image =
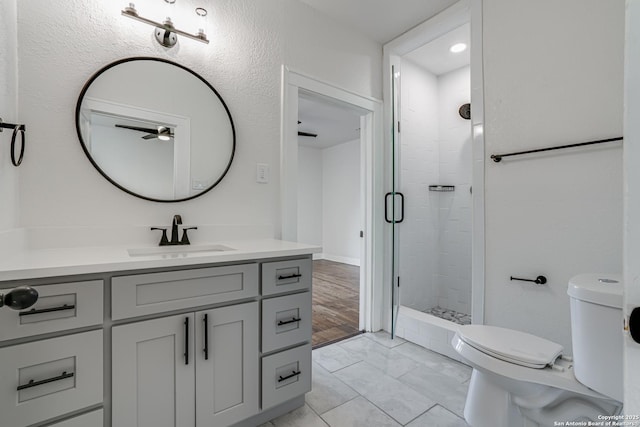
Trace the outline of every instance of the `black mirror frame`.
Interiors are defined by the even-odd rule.
[[[201,76],[192,70],[175,62],[160,58],[150,57],[131,57],[118,60],[109,64],[97,71],[85,84],[78,98],[75,115],[76,128],[77,134],[83,150],[88,159],[100,174],[112,184],[121,190],[133,196],[150,201],[166,203],[172,203],[190,200],[201,196],[213,189],[225,177],[231,166],[235,155],[236,143],[236,135],[234,123],[229,109],[223,99],[214,87],[206,80]],[[222,104],[228,116],[231,127],[233,142],[231,154],[229,161],[225,169],[220,176],[211,186],[197,194],[184,198],[171,200],[151,198],[134,192],[117,183],[106,174],[93,159],[87,148],[81,133],[79,116],[80,118],[81,105],[85,95],[93,82],[101,75],[108,70],[120,64],[133,61],[139,61],[141,60],[161,62],[175,66],[188,72],[197,78],[207,86],[218,98]]]

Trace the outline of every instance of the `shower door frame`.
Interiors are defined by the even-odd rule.
[[[395,108],[394,85],[394,72],[401,76],[402,64],[401,57],[415,49],[466,23],[471,23],[471,98],[472,146],[472,186],[473,190],[472,211],[472,286],[471,309],[472,323],[480,324],[484,323],[485,263],[485,177],[484,118],[484,88],[482,53],[482,1],[462,0],[385,45],[383,51],[383,73],[385,108],[384,126],[385,136],[385,176],[386,192],[397,195],[397,174],[398,158],[395,144],[399,143],[400,134],[394,122],[400,121]],[[399,263],[398,238],[395,221],[394,220],[385,236],[387,240],[385,252],[385,293],[389,299],[385,301],[385,328],[395,336],[395,315],[399,309],[398,284],[400,280],[397,267]]]

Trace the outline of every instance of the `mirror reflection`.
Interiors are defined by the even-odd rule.
[[[76,110],[76,126],[84,151],[101,174],[116,186],[133,195],[149,200],[171,202],[186,200],[199,196],[212,188],[224,177],[230,166],[235,151],[235,131],[228,108],[213,87],[196,73],[178,64],[155,58],[129,58],[106,66],[91,78],[81,93]]]

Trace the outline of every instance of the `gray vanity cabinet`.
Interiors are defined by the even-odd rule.
[[[258,347],[258,302],[242,304],[150,320],[113,327],[112,426],[148,427],[227,426],[257,414],[259,410],[258,382],[259,374]]]
[[[305,393],[311,390],[311,255],[276,256],[272,252],[268,258],[145,269],[90,273],[56,277],[30,278],[23,281],[0,281],[0,289],[29,284],[38,290],[40,298],[33,307],[21,312],[5,309],[0,312],[0,427],[229,427],[255,427],[303,405]]]

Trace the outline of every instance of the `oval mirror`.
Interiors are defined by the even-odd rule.
[[[204,79],[190,69],[163,59],[138,57],[119,60],[101,69],[88,81],[80,94],[76,108],[76,127],[82,147],[91,162],[104,177],[119,188],[135,196],[152,201],[173,202],[188,200],[204,194],[220,182],[230,167],[235,151],[235,130],[229,110],[217,91]]]

